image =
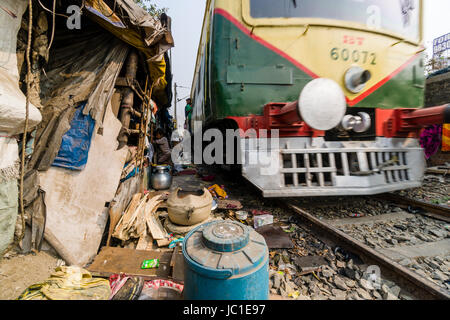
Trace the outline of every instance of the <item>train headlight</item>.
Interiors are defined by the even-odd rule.
[[[301,92],[299,99],[298,108],[299,115],[307,125],[317,130],[329,130],[339,125],[346,112],[346,101],[344,93],[340,86],[333,80],[325,78],[319,78],[313,80],[306,85]]]
[[[358,93],[363,90],[367,82],[371,79],[371,75],[370,71],[362,69],[361,67],[354,66],[350,68],[346,71],[345,78],[345,83],[346,87],[350,92],[354,93]]]

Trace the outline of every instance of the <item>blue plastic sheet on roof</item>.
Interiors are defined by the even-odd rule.
[[[88,159],[88,155],[91,143],[91,140],[95,125],[95,121],[89,114],[85,116],[82,112],[87,102],[83,102],[76,110],[71,124],[71,128],[63,135],[61,146],[57,156],[51,166],[62,167],[68,169],[82,171],[85,167]]]
[[[438,75],[448,73],[446,72],[450,72],[450,67],[446,67],[446,68],[439,70],[427,76],[427,79],[431,78]]]

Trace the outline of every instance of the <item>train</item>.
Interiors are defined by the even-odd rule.
[[[190,126],[201,123],[201,132],[195,131],[194,136],[214,127],[224,134],[230,130],[238,130],[237,156],[242,175],[262,192],[264,197],[282,197],[368,195],[421,186],[426,165],[424,154],[419,142],[420,131],[425,125],[447,122],[450,111],[448,105],[424,109],[425,63],[425,49],[423,43],[423,0],[207,0],[191,93],[193,111]],[[247,161],[251,159],[264,159],[273,169],[266,171],[262,161]],[[264,141],[266,148],[258,147]],[[228,164],[225,154],[223,164]],[[255,134],[246,135],[249,130]]]

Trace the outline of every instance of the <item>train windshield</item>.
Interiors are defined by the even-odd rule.
[[[419,16],[420,5],[419,0],[314,0],[250,0],[250,13],[253,18],[321,18],[355,22],[365,24],[370,29],[381,30],[385,30],[400,34],[406,38],[418,40],[419,36]]]

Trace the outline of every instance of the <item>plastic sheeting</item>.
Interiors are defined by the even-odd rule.
[[[84,103],[78,107],[71,123],[71,127],[65,134],[62,139],[60,150],[52,165],[57,167],[61,167],[73,170],[83,170],[88,160],[88,155],[91,143],[91,140],[95,125],[95,122],[90,115],[84,115],[82,111],[87,103]]]
[[[106,106],[113,92],[114,84],[126,58],[129,48],[119,40],[93,23],[89,25],[85,21],[85,26],[90,28],[81,35],[74,33],[69,33],[65,30],[56,32],[54,48],[51,55],[45,81],[41,85],[42,103],[45,107],[43,111],[43,121],[37,131],[35,149],[29,164],[30,168],[42,171],[48,170],[52,164],[60,149],[63,135],[70,129],[72,120],[76,111],[75,107],[87,100],[87,103],[82,112],[85,115],[89,114],[102,128]]]
[[[17,300],[108,300],[111,294],[111,288],[107,279],[92,277],[91,273],[82,268],[74,266],[63,266],[55,269],[55,271],[48,279],[41,283],[35,284],[26,289],[18,298]]]
[[[12,243],[14,237],[14,233],[18,212],[18,185],[17,180],[19,172],[18,167],[18,145],[15,139],[0,137],[0,220],[0,258],[9,245]]]
[[[19,86],[19,76],[17,64],[16,45],[17,47],[17,35],[21,25],[21,18],[29,2],[25,0],[2,0],[1,4],[3,8],[7,9],[17,17],[8,14],[6,10],[0,10],[0,131],[11,135],[23,132],[26,114],[26,98]],[[34,105],[30,103],[29,108],[29,130],[32,130],[42,119],[40,112]]]

